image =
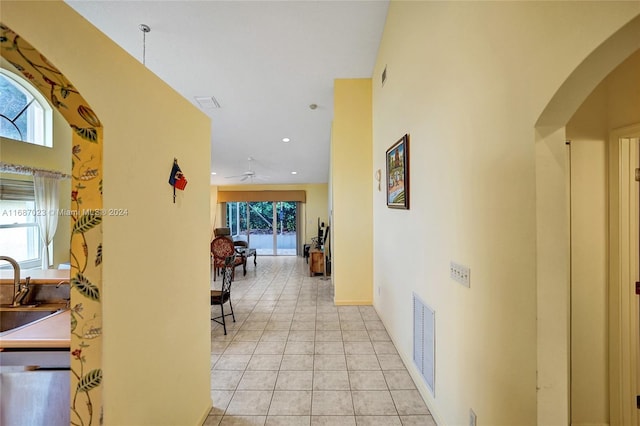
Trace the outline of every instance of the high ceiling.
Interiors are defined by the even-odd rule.
[[[201,108],[211,119],[212,136],[211,161],[211,184],[222,185],[246,183],[266,184],[323,183],[328,182],[330,136],[333,113],[333,79],[338,78],[371,78],[388,6],[388,0],[380,1],[191,1],[120,1],[66,0],[69,5],[134,57],[144,61],[147,67],[196,106],[196,97],[215,97],[221,108]],[[255,177],[244,180],[226,177],[241,175],[250,168],[256,173]],[[151,32],[143,33],[139,24],[148,24]]]

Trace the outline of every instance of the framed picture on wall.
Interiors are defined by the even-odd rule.
[[[390,208],[409,209],[409,135],[405,134],[404,136],[389,148],[386,152],[386,166],[387,188],[387,206]]]

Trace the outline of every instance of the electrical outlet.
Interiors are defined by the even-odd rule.
[[[469,414],[469,426],[477,426],[477,417],[475,413],[472,409],[470,409]]]
[[[465,286],[470,288],[470,268],[452,261],[450,263],[450,277],[454,280]]]

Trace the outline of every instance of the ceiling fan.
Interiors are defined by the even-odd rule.
[[[253,169],[252,164],[254,160],[252,157],[248,157],[248,168],[246,171],[239,175],[227,176],[224,178],[228,179],[232,179],[239,178],[241,182],[245,181],[248,179],[252,181],[255,179],[263,180],[267,180],[265,178],[259,177]]]

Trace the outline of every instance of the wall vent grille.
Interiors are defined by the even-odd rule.
[[[414,293],[413,296],[413,360],[431,393],[435,398],[435,312],[427,305]]]
[[[196,96],[195,99],[200,106],[201,108],[210,109],[214,109],[221,108],[221,106],[215,97],[211,96]]]

